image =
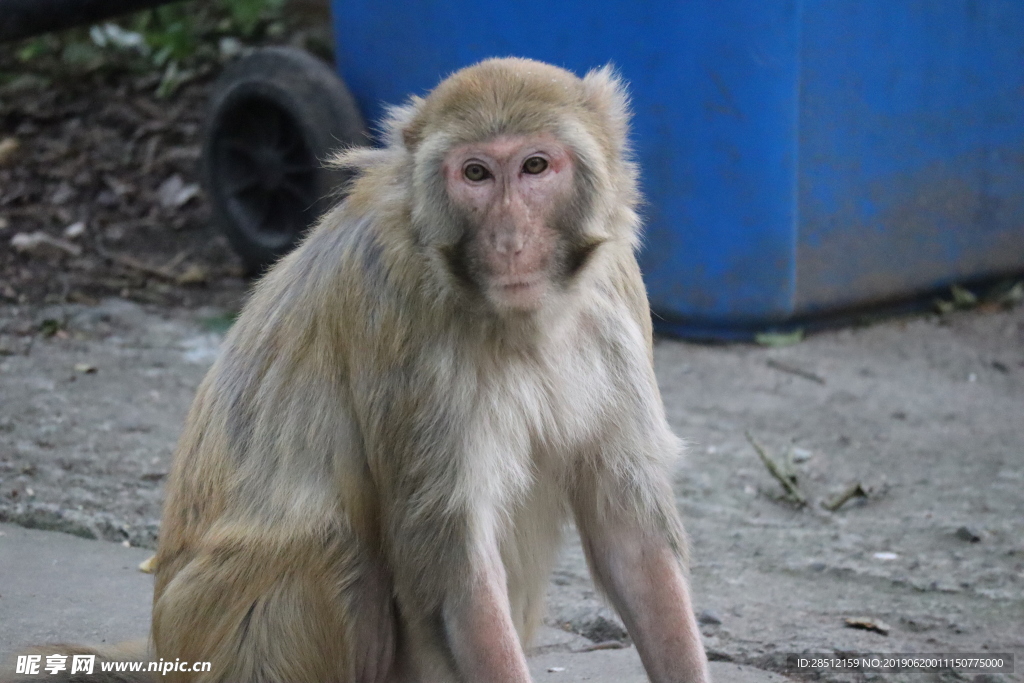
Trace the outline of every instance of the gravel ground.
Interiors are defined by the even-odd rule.
[[[655,348],[656,367],[671,423],[692,445],[674,483],[692,539],[692,573],[700,621],[711,657],[780,671],[782,652],[1012,652],[1024,657],[1024,388],[1024,308],[1009,311],[970,312],[889,320],[869,327],[823,332],[791,347],[771,349],[748,345],[707,346],[660,339]],[[157,535],[162,481],[191,396],[214,356],[226,319],[223,310],[158,307],[109,298],[98,305],[10,306],[0,308],[0,521],[151,547]],[[549,593],[549,623],[599,642],[624,642],[622,625],[594,594],[577,540],[571,539],[554,574]],[[789,503],[744,436],[747,431],[779,462],[790,461],[808,506]],[[867,492],[830,513],[820,505],[857,482]],[[861,618],[875,630],[851,628],[845,619]],[[860,675],[831,673],[826,680],[860,680]],[[1001,675],[1006,680],[1024,680],[1019,673]],[[906,680],[928,680],[929,675],[911,674]]]

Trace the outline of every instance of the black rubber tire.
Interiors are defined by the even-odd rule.
[[[337,191],[347,179],[343,173],[323,168],[322,162],[340,147],[370,143],[364,121],[347,87],[327,64],[300,49],[285,47],[261,48],[228,66],[213,87],[205,129],[202,169],[205,189],[211,201],[213,217],[251,273],[259,272],[293,247],[308,227],[339,198]]]

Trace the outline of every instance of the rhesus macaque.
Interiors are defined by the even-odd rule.
[[[541,618],[545,588],[564,522],[573,515],[593,574],[625,622],[652,682],[708,681],[707,664],[693,612],[684,568],[686,542],[669,483],[669,469],[681,446],[668,427],[652,367],[652,334],[646,295],[634,253],[638,239],[636,170],[627,143],[627,95],[609,68],[580,78],[553,66],[521,59],[493,59],[455,73],[426,97],[390,112],[385,148],[344,151],[335,162],[358,173],[348,197],[259,283],[195,398],[170,476],[157,560],[152,636],[157,658],[213,662],[210,674],[168,674],[176,681],[527,683],[530,679],[523,649]]]

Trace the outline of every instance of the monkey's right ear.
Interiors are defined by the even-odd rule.
[[[601,68],[590,71],[583,79],[584,91],[588,103],[603,119],[617,149],[621,152],[627,148],[627,140],[630,116],[629,97],[625,84],[612,65],[609,64]]]

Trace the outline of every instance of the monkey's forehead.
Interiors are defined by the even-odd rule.
[[[568,113],[586,116],[587,110],[582,80],[566,70],[544,63],[518,58],[490,59],[455,73],[440,84],[422,103],[406,133],[407,142],[416,144],[428,131],[457,128],[459,141],[470,142],[505,134],[530,134],[555,129]]]
[[[431,94],[443,99],[451,90],[464,91],[478,89],[488,93],[494,86],[515,90],[524,87],[534,89],[540,92],[547,92],[555,98],[570,92],[579,93],[583,81],[570,71],[547,63],[528,59],[511,57],[488,59],[457,71],[441,82]]]

